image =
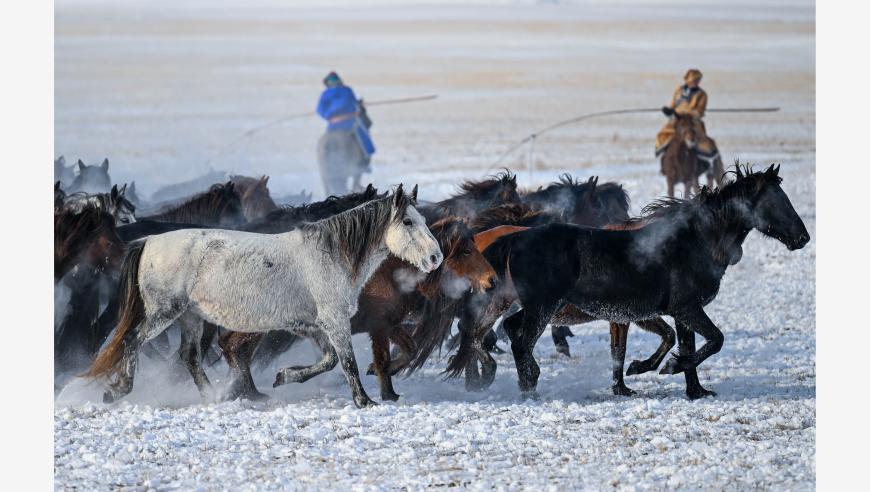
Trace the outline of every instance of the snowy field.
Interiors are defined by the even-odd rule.
[[[438,199],[450,193],[460,179],[481,177],[508,146],[542,126],[589,111],[664,105],[687,67],[701,67],[712,107],[781,106],[781,112],[761,115],[709,114],[705,123],[727,162],[781,163],[785,189],[814,240],[796,253],[754,231],[745,243],[743,260],[726,273],[719,296],[706,310],[726,335],[724,348],[699,368],[700,381],[719,396],[688,402],[682,376],[641,375],[625,379],[639,395],[627,398],[610,394],[609,330],[603,321],[573,328],[572,360],[557,355],[547,334],[534,351],[541,366],[540,401],[521,401],[511,355],[498,356],[497,381],[485,393],[467,394],[461,381],[443,381],[444,359],[434,359],[414,377],[394,380],[401,401],[359,411],[339,369],[301,385],[271,388],[276,366],[254,376],[269,402],[201,403],[192,382],[171,383],[163,365],[144,359],[132,394],[118,405],[102,405],[99,385],[75,380],[55,397],[55,486],[67,490],[142,489],[303,489],[540,488],[718,490],[810,490],[815,488],[815,40],[812,2],[722,2],[699,8],[683,2],[581,2],[571,5],[494,2],[495,6],[418,6],[327,9],[233,2],[219,8],[212,2],[104,2],[59,0],[56,4],[55,73],[55,154],[94,163],[108,156],[114,181],[135,180],[143,193],[214,170],[271,175],[270,187],[275,197],[305,188],[322,196],[314,166],[314,144],[324,125],[313,117],[268,130],[217,155],[222,146],[250,127],[314,107],[323,75],[334,68],[367,100],[438,93],[437,101],[371,109],[377,148],[371,180],[382,189],[399,182],[420,184],[421,198]],[[665,190],[652,154],[653,139],[664,117],[649,114],[592,120],[541,137],[535,147],[533,176],[528,176],[527,148],[506,160],[524,186],[544,184],[563,172],[626,184],[634,213]],[[657,338],[632,328],[626,360],[645,358],[657,347]],[[299,343],[278,365],[309,363],[315,356],[313,347]],[[357,357],[363,367],[372,359],[366,336],[354,338]],[[218,389],[228,374],[221,362],[207,371]],[[378,395],[375,377],[363,376],[368,394]]]

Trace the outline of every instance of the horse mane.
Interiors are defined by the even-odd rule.
[[[491,229],[501,225],[507,225],[530,226],[539,225],[540,220],[551,217],[544,210],[534,209],[529,205],[525,204],[503,204],[483,210],[470,222],[471,230],[476,233]]]
[[[516,186],[516,176],[505,168],[503,171],[480,180],[466,180],[458,186],[458,192],[448,198],[436,203],[433,207],[429,207],[423,213],[427,221],[433,221],[448,215],[467,215],[463,213],[470,210],[460,210],[465,203],[479,201],[485,198],[489,194],[502,187],[511,186]],[[472,205],[476,209],[481,205]]]
[[[386,193],[378,195],[376,188],[370,185],[362,192],[356,192],[341,196],[331,196],[322,201],[296,206],[284,205],[270,212],[263,218],[244,227],[245,231],[267,233],[272,232],[287,232],[302,223],[318,221],[356,207],[374,199],[386,197]]]
[[[196,195],[179,205],[168,205],[156,213],[145,218],[158,221],[164,221],[208,225],[219,225],[222,212],[228,209],[231,215],[242,214],[242,206],[240,197],[232,181],[222,184],[214,184],[206,191]]]
[[[299,228],[310,236],[317,236],[320,246],[327,252],[335,252],[349,267],[352,279],[356,280],[365,261],[380,244],[391,220],[396,223],[402,220],[411,201],[407,195],[402,192],[396,205],[397,213],[393,214],[393,203],[395,195],[373,200],[351,209],[321,220],[302,224]]]
[[[516,177],[510,170],[505,169],[494,175],[489,176],[481,180],[466,180],[458,186],[460,192],[449,198],[459,198],[465,196],[476,197],[480,197],[491,191],[497,187],[508,184],[509,181],[513,181]]]

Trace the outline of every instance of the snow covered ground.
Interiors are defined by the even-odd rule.
[[[162,365],[145,359],[132,394],[120,404],[104,406],[98,385],[75,380],[55,398],[55,482],[58,489],[284,489],[333,488],[386,489],[460,486],[470,488],[746,489],[807,490],[815,487],[815,104],[813,4],[719,4],[579,2],[575,5],[435,6],[344,8],[337,13],[323,8],[197,4],[58,1],[56,8],[55,153],[93,161],[109,156],[115,181],[134,179],[146,194],[162,185],[205,173],[207,160],[228,140],[257,124],[313,107],[323,74],[334,67],[367,99],[438,93],[438,101],[372,109],[377,154],[372,179],[381,189],[398,182],[421,183],[421,196],[430,200],[449,194],[459,179],[481,176],[505,148],[528,133],[556,121],[590,111],[663,105],[688,66],[701,67],[712,106],[782,106],[780,113],[757,115],[708,115],[707,126],[728,161],[782,162],[783,185],[814,239],[797,253],[753,231],[745,245],[743,260],[727,272],[720,293],[707,312],[725,333],[725,347],[700,367],[700,380],[719,397],[691,402],[684,398],[682,377],[649,374],[626,379],[639,396],[627,398],[610,395],[608,332],[604,322],[574,327],[571,360],[558,356],[546,335],[534,350],[541,367],[540,402],[520,401],[511,355],[499,356],[496,383],[485,393],[467,394],[461,381],[442,381],[443,360],[434,360],[415,376],[394,381],[401,400],[364,411],[353,408],[343,375],[337,370],[304,384],[271,389],[275,367],[255,375],[269,402],[200,403],[192,382],[171,383]],[[595,120],[554,132],[536,142],[534,176],[529,180],[526,149],[506,160],[526,185],[541,184],[566,171],[626,184],[634,213],[665,190],[651,153],[661,116],[644,115]],[[269,173],[273,195],[318,188],[313,145],[323,126],[315,119],[287,123],[225,152],[210,164],[215,168],[251,174]],[[631,329],[627,359],[644,358],[657,346],[656,337]],[[285,365],[312,362],[314,349],[302,343],[278,362]],[[363,367],[372,359],[366,337],[355,337],[356,354]],[[220,363],[208,371],[219,388],[227,373]],[[378,395],[375,378],[363,377],[369,395]],[[687,38],[704,47],[686,54]]]

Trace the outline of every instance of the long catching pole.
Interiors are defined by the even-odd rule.
[[[250,137],[259,132],[292,120],[312,116],[316,116],[316,112],[312,111],[308,111],[303,113],[298,113],[291,115],[282,117],[251,129],[245,132],[223,146],[216,152],[214,156],[207,161],[205,165],[210,165],[213,161],[221,155],[228,149],[236,145],[243,140]],[[397,104],[430,100],[437,99],[438,94],[403,98],[379,100],[364,103],[366,107]]]
[[[505,158],[527,143],[532,142],[539,136],[559,128],[587,119],[598,117],[622,114],[661,112],[661,107],[657,108],[641,108],[613,110],[591,113],[586,114],[565,120],[553,124],[527,136],[506,150],[488,170],[487,172],[493,168],[501,164]],[[707,109],[706,112],[721,113],[750,113],[773,112],[779,111],[780,107],[769,107],[767,108],[719,108]]]

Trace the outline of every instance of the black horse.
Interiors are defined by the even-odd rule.
[[[669,315],[675,319],[680,353],[668,360],[661,372],[667,374],[685,373],[687,395],[693,399],[716,394],[700,386],[695,367],[722,348],[723,335],[702,309],[716,297],[727,266],[736,264],[742,256],[742,243],[753,228],[781,242],[790,250],[802,249],[811,238],[780,184],[779,167],[771,165],[766,171],[755,172],[737,165],[733,181],[714,191],[705,188],[691,200],[666,199],[645,207],[643,216],[623,230],[604,230],[564,224],[550,224],[500,238],[484,254],[503,279],[508,271],[523,309],[504,321],[518,372],[520,389],[525,395],[534,397],[540,370],[532,354],[533,348],[552,315],[567,302],[596,317],[628,323]],[[696,353],[694,333],[700,333],[707,342]],[[508,261],[493,261],[500,257]]]

